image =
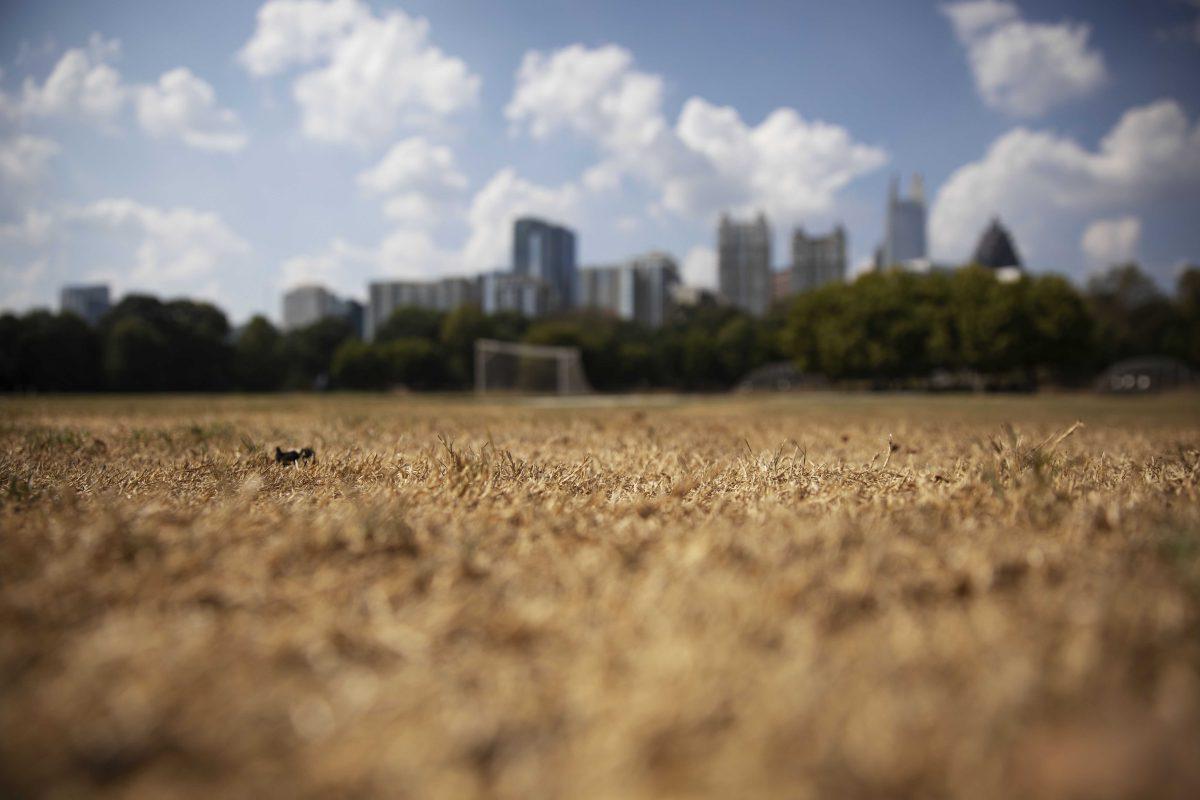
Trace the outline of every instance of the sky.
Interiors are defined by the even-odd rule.
[[[932,258],[954,264],[966,260],[991,217],[1003,219],[1030,271],[1057,272],[1079,281],[1114,262],[1135,259],[1167,287],[1183,264],[1200,260],[1200,0],[771,1],[417,0],[400,4],[354,0],[0,3],[0,309],[56,308],[59,287],[67,283],[108,282],[117,296],[132,291],[215,300],[238,323],[259,312],[278,319],[281,292],[296,284],[317,282],[362,299],[369,280],[469,274],[508,266],[513,218],[532,213],[575,228],[582,265],[613,263],[654,248],[674,253],[689,284],[714,284],[716,221],[721,213],[767,213],[774,235],[773,263],[786,267],[794,228],[821,233],[842,222],[849,233],[852,272],[862,269],[882,236],[887,185],[893,176],[924,176]]]

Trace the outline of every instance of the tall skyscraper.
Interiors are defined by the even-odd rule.
[[[813,290],[826,284],[845,280],[847,241],[844,228],[840,224],[827,236],[809,236],[799,227],[794,232],[792,242],[791,293]]]
[[[674,287],[679,284],[679,271],[675,260],[667,253],[653,252],[618,265],[585,267],[579,271],[579,306],[608,312],[622,319],[633,321],[651,328],[661,327],[668,318],[673,302]]]
[[[718,232],[718,295],[724,301],[753,315],[763,316],[769,308],[772,293],[771,256],[771,234],[766,218],[761,212],[753,221],[743,223],[734,221],[726,214],[722,215]]]
[[[111,305],[109,287],[103,283],[96,285],[82,285],[66,286],[61,289],[60,296],[60,310],[72,312],[84,319],[90,326],[95,326],[103,315],[110,309]]]
[[[540,280],[547,284],[550,290],[552,304],[559,309],[569,309],[576,305],[577,268],[576,255],[576,238],[574,232],[567,228],[534,218],[525,217],[515,221],[513,235],[513,272],[517,275]]]
[[[920,175],[914,175],[908,197],[899,197],[897,181],[894,177],[890,185],[882,257],[882,264],[885,268],[898,265],[905,266],[910,262],[926,260],[927,256],[926,229],[926,211],[922,180]]]

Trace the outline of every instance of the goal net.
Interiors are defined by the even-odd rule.
[[[541,394],[586,394],[592,391],[583,369],[579,347],[533,345],[479,338],[475,343],[475,389],[477,393],[502,392]]]

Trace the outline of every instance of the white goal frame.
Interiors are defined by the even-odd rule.
[[[559,395],[591,393],[582,366],[581,353],[579,347],[538,345],[481,338],[474,342],[474,389],[477,394],[485,394],[488,390],[486,378],[487,360],[494,355],[510,355],[522,358],[526,357],[553,359],[556,365],[556,390]],[[580,377],[572,386],[572,373]]]

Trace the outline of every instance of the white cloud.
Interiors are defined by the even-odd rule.
[[[245,275],[250,245],[215,214],[185,207],[159,208],[125,198],[107,198],[80,207],[63,206],[51,211],[28,210],[17,222],[0,226],[0,258],[6,266],[0,270],[0,289],[8,306],[26,306],[56,290],[49,278],[19,280],[12,265],[24,259],[39,267],[35,275],[45,277],[48,264],[57,278],[78,277],[109,282],[119,290],[129,289],[229,301],[240,278]],[[78,272],[81,257],[88,269]]]
[[[59,116],[79,118],[103,125],[110,124],[123,108],[128,91],[122,82],[120,74],[110,63],[120,54],[120,44],[115,40],[107,40],[94,32],[86,48],[73,48],[64,53],[43,84],[39,86],[31,77],[25,80],[19,113],[30,116]]]
[[[611,161],[605,161],[588,168],[582,176],[582,183],[590,191],[597,194],[616,190],[620,187],[622,174],[620,165]]]
[[[379,269],[382,276],[412,279],[430,279],[453,275],[462,275],[468,272],[459,253],[443,248],[436,243],[429,232],[414,228],[401,228],[392,231],[379,246]]]
[[[625,233],[629,233],[637,230],[642,226],[642,221],[640,217],[633,215],[624,215],[617,218],[614,223],[615,229]]]
[[[1105,267],[1134,260],[1141,231],[1141,222],[1137,217],[1127,216],[1118,218],[1098,220],[1090,224],[1085,230],[1080,242],[1081,249],[1094,267]]]
[[[714,248],[703,246],[694,246],[688,252],[682,261],[682,280],[685,285],[707,288],[715,288],[717,284],[717,256]]]
[[[517,88],[504,113],[514,125],[527,127],[533,138],[543,139],[559,130],[569,129],[595,140],[610,149],[649,147],[666,128],[661,113],[662,80],[658,77],[632,70],[632,54],[615,44],[591,49],[575,43],[548,56],[536,51],[527,52],[517,73]]]
[[[585,173],[582,184],[594,193],[617,188],[622,175],[629,175],[658,192],[660,208],[684,216],[711,216],[728,207],[741,212],[760,207],[782,224],[798,221],[799,216],[828,211],[838,190],[855,177],[875,169],[887,160],[883,150],[855,142],[845,129],[821,121],[809,122],[789,107],[775,110],[759,126],[747,126],[735,109],[717,107],[698,97],[687,100],[674,129],[668,124],[662,109],[662,78],[635,70],[631,53],[614,44],[592,49],[576,44],[547,55],[537,52],[527,53],[517,74],[517,86],[505,112],[514,128],[541,139],[560,131],[570,131],[596,144],[604,159]]]
[[[255,33],[239,53],[240,62],[254,75],[272,75],[294,66],[320,64],[296,77],[292,93],[301,110],[303,132],[311,138],[325,141],[368,144],[380,141],[402,126],[429,126],[476,103],[480,81],[461,60],[447,55],[429,42],[429,22],[395,9],[376,17],[365,4],[351,0],[271,0],[260,9]]]
[[[1048,132],[1017,128],[996,139],[981,160],[959,167],[941,187],[934,202],[930,222],[933,253],[938,259],[961,260],[968,255],[977,237],[992,216],[999,214],[1014,232],[1023,253],[1035,264],[1056,250],[1056,242],[1074,242],[1083,222],[1107,210],[1135,207],[1200,182],[1200,124],[1190,125],[1182,108],[1173,100],[1163,100],[1127,111],[1094,151],[1086,148],[1074,140]]]
[[[8,190],[15,186],[27,187],[37,183],[42,178],[47,162],[60,151],[58,145],[50,139],[26,134],[18,134],[0,141],[0,183]]]
[[[365,189],[380,194],[418,190],[450,191],[464,189],[468,181],[457,167],[453,152],[448,146],[431,144],[427,139],[417,136],[397,142],[375,166],[359,174],[357,183]]]
[[[942,11],[950,20],[959,39],[963,41],[970,41],[987,30],[1003,24],[1018,21],[1021,16],[1016,6],[1006,0],[975,0],[942,6]]]
[[[404,192],[391,197],[384,203],[383,212],[387,219],[404,226],[427,230],[433,227],[447,216],[442,205],[425,194],[418,192]]]
[[[432,144],[423,137],[414,137],[397,142],[376,165],[360,173],[357,179],[361,188],[375,194],[389,195],[384,204],[384,215],[399,224],[420,229],[430,229],[442,222],[460,216],[459,198],[467,186],[467,179],[459,170],[452,150],[448,146]]]
[[[338,237],[323,251],[315,254],[292,257],[284,262],[281,269],[280,288],[286,289],[302,284],[317,283],[349,296],[361,296],[366,280],[377,271],[378,256],[375,250],[356,246]]]
[[[684,106],[677,127],[680,138],[692,151],[704,155],[726,186],[737,187],[744,211],[762,207],[774,219],[794,221],[807,214],[826,211],[832,206],[834,194],[855,178],[884,164],[887,158],[880,149],[855,142],[846,130],[838,126],[818,121],[808,122],[790,108],[777,109],[754,129],[743,123],[735,109],[715,107],[698,98],[691,98]]]
[[[1060,104],[1090,94],[1106,80],[1105,64],[1100,52],[1089,48],[1090,27],[1065,21],[1053,24],[1025,22],[1014,4],[995,0],[969,0],[942,7],[944,14],[950,19],[959,40],[966,49],[978,91],[988,106],[1016,116],[1037,116]]]
[[[353,28],[369,19],[370,10],[357,0],[334,0],[330,3],[319,0],[278,0],[264,4],[258,11],[255,33],[238,54],[238,60],[251,74],[259,77],[277,74],[295,65],[307,64],[330,55],[338,41],[347,35]]]
[[[44,257],[38,257],[21,266],[11,266],[6,264],[0,271],[0,308],[19,310],[30,308],[38,303],[49,272],[49,260]]]
[[[63,117],[87,121],[107,130],[117,130],[118,120],[128,101],[134,105],[141,128],[149,135],[160,138],[176,138],[195,148],[231,152],[243,149],[248,139],[234,111],[219,107],[213,87],[184,66],[162,73],[156,83],[147,85],[127,84],[110,62],[120,55],[120,43],[93,33],[86,47],[70,49],[61,57],[41,86],[31,77],[27,77],[19,100],[0,94],[0,113],[11,118]]]
[[[34,209],[28,209],[17,221],[13,222],[0,224],[0,244],[16,244],[35,247],[39,247],[49,241],[55,222],[54,217],[50,213]]]
[[[108,198],[68,213],[71,219],[109,233],[131,235],[136,243],[134,269],[130,277],[137,286],[158,291],[188,290],[213,277],[219,267],[238,261],[251,251],[250,245],[215,214],[183,207],[164,209],[146,205],[124,198]]]
[[[137,117],[143,129],[152,136],[160,138],[169,137],[178,138],[190,146],[202,149],[230,152],[241,150],[246,145],[247,137],[236,114],[231,110],[218,107],[215,92],[210,84],[199,78],[186,68],[180,67],[162,74],[156,85],[141,87],[137,92]]]

